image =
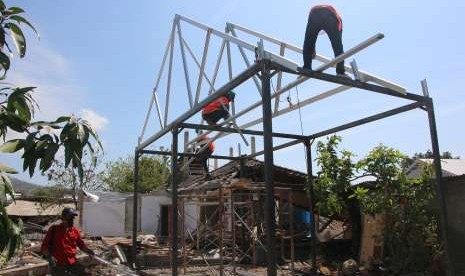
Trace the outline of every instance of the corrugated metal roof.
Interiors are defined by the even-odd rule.
[[[193,190],[207,190],[216,189],[222,186],[227,186],[231,184],[239,177],[241,164],[240,161],[232,161],[211,172],[211,179],[207,180],[204,176],[192,176],[185,180],[178,186],[180,191]],[[273,168],[273,176],[276,183],[287,183],[301,189],[305,183],[306,175],[307,174],[275,165]],[[247,160],[244,160],[244,168],[246,176],[244,177],[251,179],[251,183],[264,181],[263,179],[263,172],[264,162],[254,159]]]
[[[463,175],[465,174],[465,159],[441,159],[441,164],[442,172],[444,177]],[[415,178],[420,176],[422,172],[422,164],[426,163],[431,164],[433,163],[433,159],[418,159],[407,171],[407,175],[410,177]]]

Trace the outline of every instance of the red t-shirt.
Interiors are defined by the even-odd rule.
[[[328,4],[319,4],[321,5],[317,5],[313,6],[311,10],[317,9],[320,8],[325,8],[331,11],[336,17],[338,21],[338,30],[341,31],[342,31],[342,21],[341,17],[337,11],[334,7]]]
[[[231,101],[226,96],[222,96],[207,104],[204,108],[202,112],[202,114],[207,114],[217,110],[223,105],[228,105]]]
[[[63,223],[58,225],[52,225],[48,230],[41,247],[41,252],[49,252],[56,260],[58,266],[64,266],[76,263],[76,252],[78,247],[82,250],[86,250],[87,247],[82,240],[78,229],[74,227],[67,228]],[[53,248],[49,249],[50,241],[53,237],[52,247]]]

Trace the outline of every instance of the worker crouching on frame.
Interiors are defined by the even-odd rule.
[[[225,96],[221,96],[213,101],[207,104],[202,111],[202,118],[206,121],[208,125],[217,125],[217,122],[221,119],[227,120],[230,116],[229,110],[230,108],[229,106],[231,102],[233,102],[235,97],[235,93],[233,91],[229,91]]]

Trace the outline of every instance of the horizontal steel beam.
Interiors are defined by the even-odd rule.
[[[295,140],[273,147],[272,150],[273,152],[279,150],[296,145],[303,142],[301,141],[303,140]],[[243,158],[254,158],[256,157],[264,154],[264,152],[263,150],[246,156]],[[308,137],[307,138],[308,140]]]
[[[237,76],[217,90],[217,91],[209,96],[203,100],[196,106],[186,112],[168,125],[163,129],[156,133],[140,144],[137,148],[139,151],[143,149],[155,141],[163,136],[167,133],[176,125],[183,122],[201,110],[202,110],[205,105],[219,97],[227,94],[231,90],[235,88],[241,84],[246,81],[258,72],[260,68],[259,64],[255,63],[253,65],[245,70]]]
[[[304,68],[299,68],[298,71],[300,75],[312,78],[326,81],[361,89],[380,93],[400,98],[416,101],[424,101],[425,97],[416,94],[408,93],[402,94],[396,91],[389,88],[377,85],[350,79],[350,78],[341,77],[321,72],[311,70]],[[289,71],[290,73],[293,71]]]
[[[141,153],[145,154],[162,155],[167,156],[171,156],[171,152],[169,151],[148,150],[142,150]],[[214,159],[231,160],[238,160],[241,158],[239,157],[234,157],[218,155],[213,155],[208,158]],[[177,156],[182,157],[197,157],[198,155],[199,154],[191,153],[182,153],[178,152]]]
[[[215,131],[231,133],[241,133],[249,135],[256,135],[263,136],[263,131],[252,130],[244,129],[228,128],[216,126],[212,126],[196,124],[186,123],[181,123],[178,127],[193,129],[199,129],[204,130]],[[283,133],[279,133],[273,132],[272,135],[273,137],[290,139],[305,140],[309,138],[306,136],[293,134]]]
[[[371,116],[355,121],[333,128],[313,134],[308,136],[309,139],[314,139],[341,131],[368,123],[385,118],[401,113],[408,111],[424,106],[425,102],[415,102],[410,104],[396,108]]]

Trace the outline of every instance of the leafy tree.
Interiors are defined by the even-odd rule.
[[[66,167],[62,160],[55,160],[48,172],[49,182],[52,186],[62,187],[66,192],[70,194],[77,210],[78,208],[78,202],[80,195],[83,190],[90,191],[103,190],[105,186],[102,180],[103,172],[100,167],[102,154],[95,154],[93,160],[88,160],[82,161],[83,177],[81,180],[71,165]],[[83,156],[87,156],[89,155],[86,150]],[[60,197],[60,194],[56,195]]]
[[[385,226],[382,237],[378,237],[384,239],[384,261],[389,270],[390,275],[397,275],[414,272],[425,272],[432,268],[432,264],[436,264],[441,254],[440,240],[438,234],[438,224],[437,209],[434,204],[435,190],[430,180],[433,172],[431,165],[425,166],[422,176],[418,179],[408,179],[404,172],[403,167],[406,157],[399,151],[383,145],[378,146],[371,150],[365,158],[356,163],[352,161],[353,156],[350,152],[337,150],[342,139],[337,136],[330,136],[326,141],[317,143],[317,165],[320,167],[315,180],[316,212],[321,215],[343,220],[350,217],[353,228],[353,253],[357,253],[356,249],[359,242],[360,209],[366,214],[380,215],[384,216]],[[373,176],[375,182],[365,185],[352,186],[350,183],[358,177],[363,177],[368,175]]]
[[[327,138],[326,143],[321,141],[317,143],[317,164],[320,168],[315,179],[314,190],[316,198],[316,206],[318,213],[324,216],[339,218],[344,215],[347,208],[346,200],[351,193],[351,188],[350,181],[354,174],[355,165],[352,160],[353,153],[343,150],[338,153],[337,149],[342,137],[334,135]]]
[[[139,192],[148,192],[162,189],[167,182],[170,173],[167,158],[148,156],[142,156],[139,161]],[[133,191],[134,169],[134,157],[129,156],[124,159],[120,158],[116,161],[106,163],[106,168],[103,180],[111,191],[124,192],[129,192]]]
[[[37,188],[33,191],[32,195],[37,198],[39,198],[41,202],[54,202],[59,201],[65,197],[65,196],[70,193],[63,186],[59,185],[54,185],[56,186],[48,186]]]
[[[59,149],[63,148],[65,157],[64,163],[66,167],[70,166],[77,171],[80,180],[85,176],[81,161],[83,156],[83,150],[87,148],[90,154],[94,155],[94,149],[91,144],[92,139],[96,140],[99,147],[101,146],[96,133],[87,122],[73,116],[62,116],[53,121],[33,121],[35,108],[39,108],[32,95],[35,87],[14,87],[1,83],[0,88],[0,138],[3,142],[0,146],[0,153],[13,153],[21,151],[23,163],[23,171],[27,170],[32,177],[37,167],[41,172],[45,172],[51,167]],[[26,41],[21,27],[26,25],[35,32],[35,28],[21,15],[25,12],[21,7],[8,7],[0,0],[0,66],[1,78],[5,79],[10,68],[10,56],[13,52],[9,45],[13,43],[20,58],[24,57],[26,53]],[[22,245],[22,225],[21,221],[17,224],[10,219],[2,202],[0,202],[0,268]],[[0,164],[0,193],[4,195],[8,194],[14,198],[14,194],[9,175],[17,171],[5,165]],[[5,142],[8,133],[22,138],[13,139]]]
[[[359,167],[372,175],[376,176],[376,181],[370,189],[358,189],[354,194],[361,202],[362,210],[366,213],[383,215],[385,219],[385,227],[383,236],[384,242],[384,260],[392,275],[397,275],[414,272],[427,272],[440,254],[440,243],[438,233],[438,224],[437,211],[431,206],[435,196],[434,186],[430,181],[432,173],[431,166],[426,167],[420,179],[408,179],[403,170],[402,165],[406,157],[398,151],[380,144],[370,152],[367,157],[359,162]]]
[[[320,215],[330,218],[328,225],[334,219],[350,222],[352,226],[352,255],[358,255],[361,235],[361,221],[360,210],[358,202],[355,198],[351,196],[354,192],[350,182],[354,179],[354,174],[356,165],[352,159],[353,155],[350,151],[344,150],[337,151],[341,140],[340,136],[333,135],[327,138],[326,142],[318,141],[317,148],[317,156],[316,160],[319,167],[315,181],[314,189],[316,200],[316,212]]]

